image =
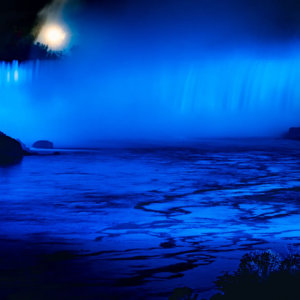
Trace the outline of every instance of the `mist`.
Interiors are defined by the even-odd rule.
[[[91,3],[67,2],[63,7],[59,5],[59,17],[71,28],[70,45],[79,45],[65,60],[50,62],[27,62],[18,66],[2,64],[0,96],[1,100],[0,123],[2,131],[29,144],[39,139],[48,139],[60,147],[96,147],[129,141],[155,141],[162,144],[177,140],[217,137],[277,137],[291,126],[299,124],[300,105],[298,100],[300,92],[298,85],[300,65],[297,13],[297,4],[291,11],[280,1],[246,2],[230,1],[105,1],[95,4]]]

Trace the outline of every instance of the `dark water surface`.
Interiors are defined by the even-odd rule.
[[[235,269],[244,253],[254,249],[273,249],[281,253],[300,251],[300,142],[292,141],[251,139],[247,140],[207,140],[188,147],[145,149],[107,149],[84,151],[65,151],[59,156],[39,156],[25,157],[20,164],[0,167],[0,227],[0,299],[167,299],[174,288],[180,286],[190,286],[204,298],[214,293],[212,281],[223,271]]]

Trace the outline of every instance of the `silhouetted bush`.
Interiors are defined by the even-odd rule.
[[[36,60],[34,59],[45,60],[56,60],[64,57],[63,52],[61,51],[54,51],[49,49],[48,45],[45,45],[38,42],[38,43],[33,44],[31,47],[31,51],[30,58]]]
[[[245,254],[241,260],[237,271],[233,272],[233,275],[226,272],[215,281],[215,284],[220,293],[210,298],[212,300],[236,300],[240,299],[251,300],[255,299],[260,300],[289,300],[300,299],[300,258],[299,254],[289,255],[283,259],[277,254],[269,250],[263,252],[257,251]]]
[[[169,300],[196,300],[198,295],[193,295],[193,290],[187,287],[182,287],[184,288],[175,288],[172,295],[169,298]]]
[[[290,254],[283,258],[270,250],[261,252],[257,251],[245,254],[242,258],[238,269],[231,274],[225,272],[214,282],[216,287],[220,292],[212,296],[209,300],[293,300],[300,299],[300,254]],[[197,295],[191,298],[192,290],[185,288],[180,289],[175,289],[173,295],[168,299],[196,299]]]

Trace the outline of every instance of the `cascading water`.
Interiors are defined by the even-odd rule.
[[[0,72],[0,127],[2,131],[30,142],[42,138],[51,139],[63,146],[77,145],[88,140],[140,138],[150,139],[188,137],[223,137],[276,136],[291,126],[299,124],[300,102],[300,59],[256,59],[232,57],[231,58],[205,59],[196,61],[169,62],[165,61],[146,63],[128,61],[122,63],[114,61],[90,64],[83,62],[75,62],[70,59],[57,62],[33,62],[9,64],[2,62]]]

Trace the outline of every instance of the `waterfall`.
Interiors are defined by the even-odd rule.
[[[68,136],[79,139],[83,136],[90,138],[115,137],[137,137],[146,136],[150,138],[161,136],[217,137],[246,136],[275,136],[291,126],[299,126],[300,104],[300,59],[267,59],[231,57],[220,59],[206,59],[195,61],[159,61],[150,63],[129,61],[122,63],[118,61],[110,61],[94,63],[86,62],[76,62],[69,60],[57,62],[41,61],[18,63],[0,63],[0,124],[2,131],[10,130],[30,138],[29,132],[37,131],[40,137],[48,136],[53,139],[58,136],[61,141]]]

